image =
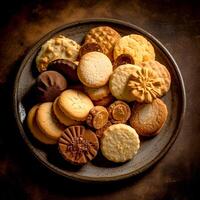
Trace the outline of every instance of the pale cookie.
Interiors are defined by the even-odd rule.
[[[116,43],[121,37],[118,32],[111,28],[112,27],[104,26],[99,26],[101,27],[96,27],[91,29],[87,34],[85,38],[85,43],[96,43],[100,46],[103,51],[103,53],[107,55],[110,59],[112,59],[113,49]]]
[[[62,111],[58,105],[58,101],[59,97],[57,98],[56,99],[53,104],[53,108],[54,114],[55,114],[57,118],[60,122],[61,123],[67,126],[76,125],[80,124],[80,122],[74,120],[69,118],[69,117],[65,115],[63,111]]]
[[[98,52],[90,52],[86,54],[81,58],[81,59],[78,66],[77,71],[78,76],[81,82],[88,87],[94,88],[98,88],[105,85],[108,81],[111,74],[112,74],[113,70],[112,64],[108,57],[102,53]]]
[[[110,86],[107,85],[103,86],[99,88],[90,88],[85,86],[84,89],[86,93],[91,99],[91,100],[96,101],[103,99],[103,98],[108,96],[110,93],[109,87]]]
[[[60,96],[58,100],[58,104],[60,108],[69,118],[79,121],[85,121],[89,113],[89,112],[94,106],[92,102],[89,97],[82,92],[77,90],[70,89],[63,92]]]
[[[139,103],[133,108],[132,113],[130,120],[130,125],[136,130],[139,135],[144,136],[153,136],[158,134],[160,130],[163,126],[167,118],[168,112],[167,108],[165,104],[162,100],[158,99],[155,99],[152,103],[148,104],[139,104]]]
[[[103,155],[109,160],[117,163],[121,162],[125,162],[133,158],[133,156],[137,153],[140,146],[140,141],[138,135],[135,130],[131,127],[127,125],[123,124],[116,124],[108,127],[104,132],[103,136],[101,140],[101,150]]]
[[[42,45],[41,49],[36,58],[36,65],[39,72],[41,72],[47,70],[47,67],[50,62],[57,59],[67,59],[71,61],[75,61],[77,58],[79,53],[80,45],[78,44],[74,41],[61,35],[47,41],[47,42]]]
[[[131,74],[134,73],[135,73],[136,70],[140,69],[140,67],[136,65],[126,64],[124,65],[122,65],[115,69],[113,73],[110,78],[109,83],[109,87],[111,92],[113,96],[120,100],[124,100],[125,101],[130,102],[134,100],[135,100],[134,97],[131,92],[131,89],[127,87],[128,82]]]
[[[65,128],[65,126],[61,124],[60,123],[55,116],[53,112],[53,103],[51,102],[47,102],[42,104],[41,104],[38,109],[36,117],[36,120],[39,128],[44,132],[46,136],[55,140],[57,140],[61,135]]]
[[[162,96],[161,88],[164,82],[162,78],[159,78],[155,72],[150,68],[142,67],[142,68],[136,71],[135,73],[131,74],[128,84],[128,87],[131,88],[131,92],[134,97],[136,101],[140,102],[151,103],[154,99],[159,97]]]
[[[39,105],[36,105],[32,107],[28,114],[27,119],[27,123],[30,130],[32,134],[36,139],[45,144],[56,144],[57,142],[57,141],[46,136],[39,128],[36,122],[36,113],[39,107]]]
[[[120,39],[119,39],[114,48],[114,59],[115,59],[122,54],[126,54],[130,55],[133,59],[135,64],[138,64],[144,61],[155,60],[155,54],[154,49],[150,42],[147,39],[140,35],[135,34],[131,34],[123,37]]]
[[[171,77],[169,72],[166,67],[157,61],[147,61],[149,62],[144,62],[139,65],[142,67],[146,67],[146,68],[154,70],[154,71],[157,75],[159,78],[163,80],[161,87],[161,94],[162,92],[161,96],[164,96],[162,95],[166,94],[170,87],[171,83]]]

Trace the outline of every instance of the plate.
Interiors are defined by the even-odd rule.
[[[44,165],[49,169],[58,174],[65,177],[81,181],[92,182],[103,182],[121,180],[138,174],[143,172],[158,161],[169,149],[176,139],[181,127],[184,118],[186,99],[184,85],[180,71],[175,61],[172,56],[164,46],[154,37],[146,31],[132,24],[118,20],[108,19],[88,19],[68,24],[67,24],[50,32],[37,42],[26,56],[23,61],[18,71],[14,87],[13,104],[15,118],[20,131],[20,134],[34,156]],[[169,114],[166,122],[159,135],[150,139],[142,141],[138,154],[130,161],[122,164],[114,164],[107,161],[100,155],[91,162],[81,167],[77,167],[71,166],[65,161],[61,157],[58,153],[56,146],[46,146],[38,143],[31,135],[26,126],[26,116],[29,109],[33,104],[34,97],[27,101],[27,97],[35,81],[35,58],[40,49],[42,44],[56,35],[62,34],[80,43],[81,43],[85,35],[91,28],[104,25],[112,27],[119,32],[122,36],[134,33],[140,34],[146,37],[154,46],[156,54],[156,59],[167,67],[172,77],[172,83],[169,92],[163,97],[163,101],[167,104]]]

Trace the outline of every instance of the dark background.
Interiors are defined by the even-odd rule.
[[[192,1],[165,0],[163,1],[154,0],[118,1],[114,0],[110,1],[85,0],[81,1],[58,1],[54,0],[48,1],[7,1],[1,1],[0,24],[0,200],[14,199],[43,200],[85,199],[140,200],[150,200],[157,199],[176,200],[199,199],[200,163],[200,100],[199,96],[200,86],[200,5]],[[182,129],[175,143],[165,157],[157,164],[152,168],[143,174],[135,178],[113,184],[99,185],[92,185],[76,183],[68,180],[64,180],[51,173],[39,164],[32,156],[23,143],[19,135],[13,119],[13,113],[11,105],[13,83],[16,73],[25,54],[32,45],[45,34],[60,25],[77,20],[92,17],[106,17],[124,20],[140,26],[158,38],[168,49],[173,55],[179,66],[184,79],[187,96],[187,107],[186,114]]]

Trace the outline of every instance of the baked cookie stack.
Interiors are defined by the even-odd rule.
[[[146,38],[141,35],[135,34],[128,35],[121,37],[119,33],[111,27],[102,26],[93,28],[86,34],[82,46],[73,40],[62,35],[54,37],[43,44],[36,58],[36,64],[39,74],[36,81],[34,90],[38,103],[31,108],[27,116],[27,121],[30,131],[35,138],[42,143],[48,145],[58,144],[58,150],[65,160],[74,165],[83,165],[95,158],[100,149],[105,158],[113,162],[120,163],[125,162],[133,158],[137,153],[140,147],[140,137],[147,137],[149,138],[158,134],[166,121],[168,113],[166,105],[160,98],[166,94],[170,87],[171,81],[170,74],[165,66],[155,60],[156,56],[152,45]]]

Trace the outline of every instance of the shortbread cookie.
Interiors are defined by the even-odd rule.
[[[109,87],[111,92],[113,96],[120,100],[124,100],[125,101],[130,102],[134,100],[134,96],[132,96],[131,91],[131,89],[127,87],[128,82],[131,74],[134,73],[135,73],[136,70],[140,69],[140,67],[136,65],[126,64],[124,65],[122,65],[115,69],[113,73],[110,78],[109,83]]]
[[[161,94],[162,92],[161,96],[165,94],[169,90],[171,82],[171,77],[169,72],[166,67],[157,61],[147,61],[149,62],[144,62],[139,65],[142,67],[144,67],[154,70],[154,71],[157,75],[159,78],[163,80],[163,82],[161,86]]]
[[[55,140],[57,140],[61,135],[65,128],[65,126],[61,124],[60,123],[55,116],[53,112],[53,103],[51,102],[47,102],[42,104],[41,104],[38,109],[36,117],[36,120],[39,128],[44,132],[46,136]]]
[[[58,100],[58,104],[61,110],[70,118],[78,121],[82,121],[86,120],[90,110],[93,108],[93,104],[89,97],[80,91],[71,89],[63,92],[60,96]]]
[[[87,128],[86,130],[84,126],[69,126],[63,133],[59,140],[59,141],[58,145],[59,151],[65,160],[73,164],[78,165],[82,165],[93,159],[94,159],[97,154],[99,148],[99,144],[98,139],[95,134],[95,133],[88,129]]]
[[[126,54],[130,55],[133,59],[135,64],[138,64],[144,61],[155,60],[155,54],[154,49],[150,42],[147,39],[140,35],[135,34],[131,34],[123,37],[120,39],[119,39],[114,48],[114,59],[115,59],[122,54]]]
[[[121,37],[118,32],[111,28],[112,27],[104,26],[99,26],[101,27],[96,27],[91,29],[88,33],[85,38],[85,43],[89,43],[93,42],[99,44],[102,49],[104,54],[105,54],[111,59],[112,59],[113,49],[116,43]]]
[[[97,88],[103,86],[108,82],[109,78],[112,73],[113,69],[111,62],[107,56],[102,53],[98,52],[89,52],[82,57],[79,63],[79,65],[77,71],[78,76],[81,82],[88,87],[95,88]]]
[[[140,102],[151,103],[154,99],[159,97],[162,96],[161,88],[164,83],[163,79],[158,77],[156,72],[150,68],[142,67],[142,68],[131,74],[128,84],[128,87],[131,88],[131,92],[134,97],[136,101]]]
[[[57,142],[57,141],[46,136],[46,134],[41,131],[38,126],[36,122],[36,113],[39,107],[39,103],[38,105],[33,106],[29,112],[27,118],[27,123],[30,130],[32,134],[36,139],[45,144],[56,144]]]
[[[61,92],[67,88],[67,81],[64,77],[64,76],[59,73],[55,71],[45,71],[38,76],[36,82],[36,94],[38,97],[39,101],[44,102],[51,102],[55,100],[55,98],[61,94]]]
[[[68,59],[72,61],[74,61],[77,59],[80,47],[81,46],[74,41],[61,35],[47,41],[46,43],[42,45],[41,49],[36,58],[36,63],[38,71],[41,72],[46,70],[49,63],[54,60],[59,59]]]
[[[59,97],[54,101],[53,106],[53,110],[55,115],[59,121],[61,123],[65,125],[66,126],[77,125],[81,123],[78,121],[74,121],[76,120],[71,119],[67,116],[62,111],[58,105],[58,99]]]
[[[85,86],[84,89],[86,93],[91,99],[92,100],[97,101],[103,99],[103,98],[108,96],[110,94],[110,90],[108,85],[105,85],[99,88],[90,88]]]
[[[101,140],[101,150],[103,155],[109,160],[117,163],[121,162],[125,162],[133,158],[133,157],[137,152],[140,146],[140,141],[138,135],[135,130],[131,127],[127,125],[123,124],[114,124],[116,125],[112,125],[105,130],[103,136]]]
[[[109,116],[109,120],[114,124],[122,123],[122,124],[127,122],[131,115],[131,111],[129,105],[122,101],[118,101],[120,100],[116,101],[109,106],[108,109]]]
[[[113,64],[113,67],[115,70],[118,66],[126,64],[134,64],[134,60],[133,60],[132,56],[131,56],[128,54],[122,54],[118,56],[115,60]]]
[[[152,136],[157,135],[164,124],[167,118],[168,112],[167,108],[164,102],[160,99],[155,99],[152,103],[146,104],[139,104],[139,103],[133,108],[132,113],[130,120],[130,125],[136,130],[139,135],[144,136]]]
[[[90,111],[88,117],[87,115],[86,123],[91,127],[96,129],[100,129],[101,128],[107,123],[108,119],[108,112],[106,108],[102,106],[97,106],[93,107]]]
[[[107,121],[107,122],[102,128],[98,129],[97,129],[95,133],[99,140],[100,139],[103,137],[103,136],[106,129],[112,125],[113,124],[109,121]]]
[[[110,94],[108,96],[104,97],[104,98],[99,100],[93,101],[93,104],[96,106],[103,106],[107,107],[109,105],[113,102],[114,102],[115,98]]]

